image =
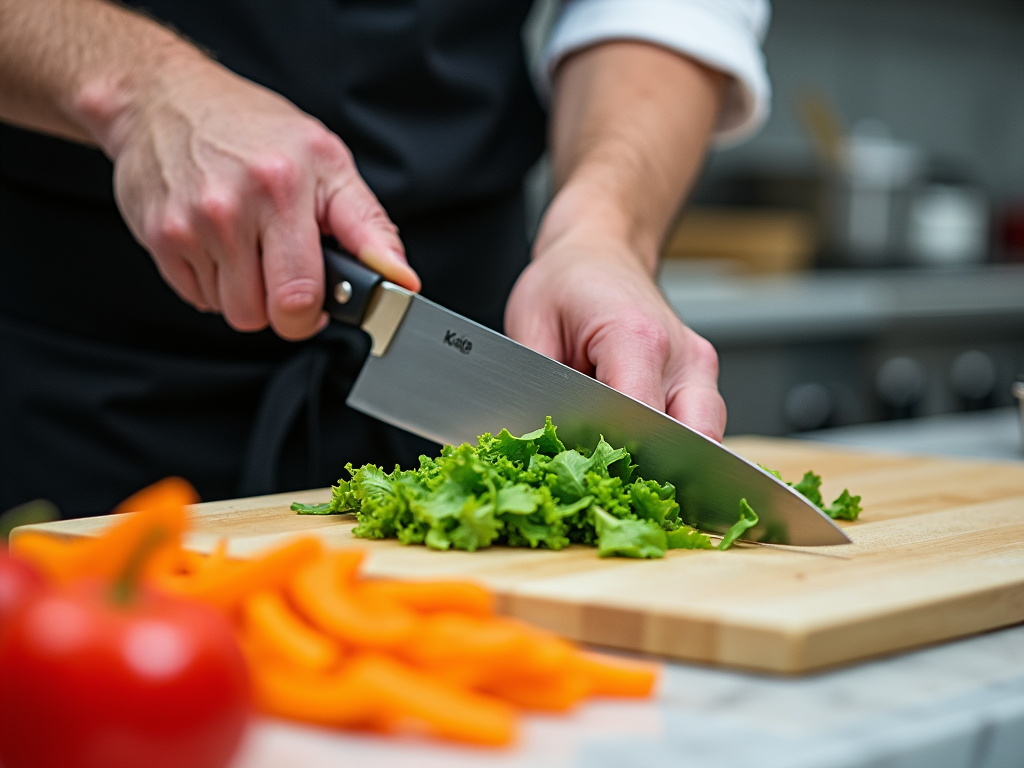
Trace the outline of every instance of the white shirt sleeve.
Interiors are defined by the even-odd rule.
[[[560,61],[571,53],[601,42],[624,39],[646,41],[677,51],[731,76],[716,128],[716,143],[733,144],[750,136],[762,125],[769,113],[771,90],[760,45],[767,30],[770,14],[769,0],[566,0],[545,47],[538,79],[542,94],[550,93],[551,79]]]

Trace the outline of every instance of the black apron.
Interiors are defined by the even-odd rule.
[[[333,325],[310,342],[288,343],[270,333],[244,334],[232,331],[220,317],[195,312],[165,285],[148,255],[132,238],[113,202],[110,164],[98,151],[0,124],[0,509],[37,497],[51,498],[68,517],[102,513],[137,488],[172,473],[188,478],[205,500],[326,485],[340,477],[345,462],[410,465],[429,444],[344,407],[344,399],[369,348],[365,333]],[[359,170],[399,226],[411,263],[423,277],[424,295],[497,329],[508,293],[528,258],[521,181],[543,146],[543,118],[531,89],[521,54],[520,30],[529,0],[402,2],[166,1],[146,4],[146,9],[204,47],[230,68],[281,93],[336,131],[353,151]]]

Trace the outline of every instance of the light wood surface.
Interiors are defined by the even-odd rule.
[[[780,470],[789,480],[812,468],[824,476],[823,494],[829,501],[845,487],[864,497],[861,521],[842,524],[855,543],[838,547],[811,548],[741,545],[730,551],[672,551],[662,560],[598,559],[595,549],[575,546],[561,552],[496,548],[475,553],[437,552],[392,541],[373,542],[352,538],[353,518],[297,516],[287,508],[290,501],[322,501],[328,497],[327,489],[197,505],[190,546],[207,551],[226,536],[232,553],[243,557],[298,534],[316,534],[332,546],[359,546],[370,550],[369,574],[408,577],[456,575],[479,579],[498,592],[501,609],[577,640],[692,661],[784,673],[807,672],[1024,621],[1024,464],[865,454],[802,441],[742,437],[727,442],[742,455]],[[94,534],[110,523],[109,517],[53,523],[37,527],[65,537]]]

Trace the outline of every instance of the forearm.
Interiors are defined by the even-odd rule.
[[[112,154],[143,95],[160,92],[163,73],[174,68],[208,62],[199,51],[154,21],[102,0],[0,0],[0,119],[29,128],[100,146]]]
[[[551,133],[551,148],[556,194],[539,235],[536,251],[541,252],[570,227],[593,227],[630,245],[631,252],[653,273],[664,233],[698,172],[716,120],[724,76],[677,54],[645,43],[617,42],[597,46],[576,54],[563,63],[556,74]]]

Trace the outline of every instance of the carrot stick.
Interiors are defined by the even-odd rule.
[[[177,548],[187,523],[186,506],[197,501],[196,493],[189,484],[177,478],[169,478],[142,490],[118,507],[117,512],[131,513],[111,527],[100,536],[71,542],[63,542],[53,539],[47,544],[42,541],[47,536],[30,532],[15,539],[15,550],[36,564],[54,580],[61,582],[76,578],[90,578],[108,582],[123,571],[128,560],[138,549],[144,537],[152,535],[154,530],[160,530],[165,539],[156,552],[169,548]]]
[[[354,676],[348,667],[332,675],[315,677],[296,675],[293,671],[268,663],[252,664],[251,673],[253,696],[256,706],[265,713],[278,717],[331,726],[370,726],[376,704],[367,694],[365,682]]]
[[[480,585],[467,581],[402,581],[381,579],[365,581],[359,587],[365,599],[372,601],[384,600],[399,604],[419,612],[457,612],[483,616],[493,615],[494,609],[494,600],[492,594]]]
[[[588,679],[592,694],[597,695],[632,697],[646,697],[651,694],[658,675],[658,670],[655,665],[594,653],[579,651],[573,657],[573,666]]]
[[[248,633],[258,637],[261,644],[276,656],[294,666],[312,672],[323,672],[335,666],[341,657],[340,649],[334,641],[305,624],[288,606],[280,594],[274,591],[264,591],[250,597],[245,601],[243,611],[245,627]]]
[[[570,668],[546,679],[533,679],[526,677],[519,679],[504,679],[485,686],[484,690],[515,705],[526,709],[561,712],[570,709],[591,692],[589,680],[582,674]]]
[[[501,745],[509,743],[515,736],[515,712],[511,707],[491,697],[458,689],[382,655],[368,655],[354,662],[351,672],[362,693],[377,702],[376,722],[389,730],[426,731],[435,736],[483,745]]]
[[[67,541],[48,534],[33,532],[26,532],[12,539],[10,546],[11,551],[36,566],[50,581],[63,582],[74,578],[82,568],[84,549],[81,541]]]
[[[164,589],[180,597],[195,599],[225,611],[231,611],[238,607],[245,598],[260,591],[282,587],[304,564],[315,560],[322,551],[322,545],[318,539],[311,537],[302,537],[291,541],[251,560],[228,561],[221,567],[204,569],[194,576],[166,582],[162,585]]]
[[[407,609],[391,604],[375,605],[358,599],[358,591],[352,588],[351,582],[354,571],[363,554],[356,550],[342,550],[330,553],[302,567],[289,582],[290,596],[298,609],[314,626],[336,638],[363,648],[395,648],[410,639],[418,623],[416,615]]]
[[[440,613],[423,618],[414,641],[398,649],[398,653],[407,659],[421,666],[441,666],[464,664],[482,664],[491,669],[515,662],[515,658],[526,651],[530,638],[517,627],[491,619],[454,613]]]

